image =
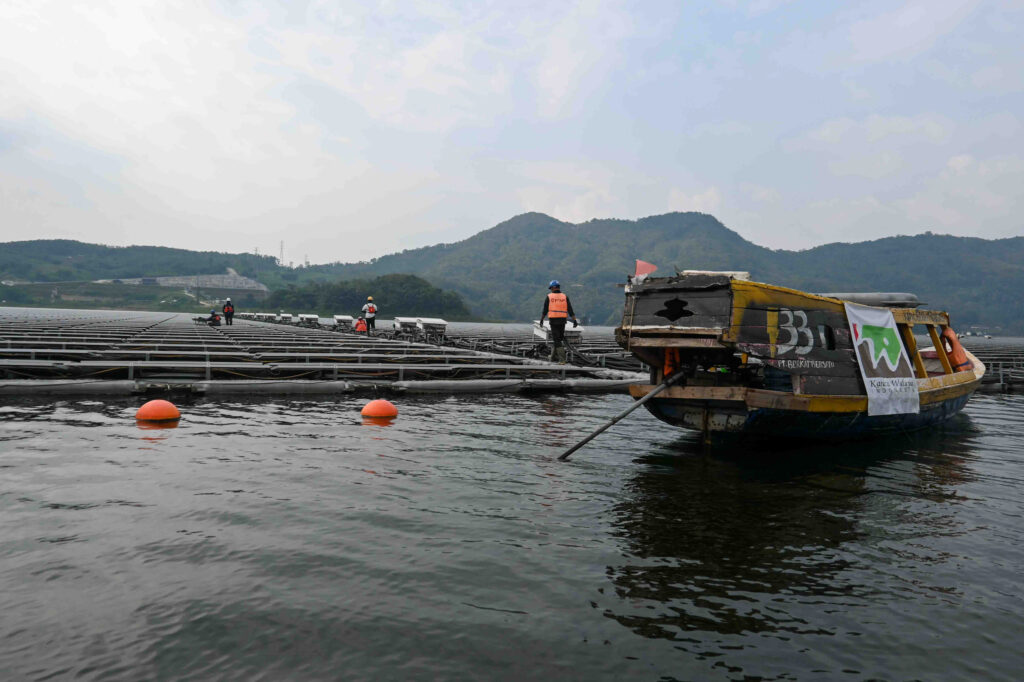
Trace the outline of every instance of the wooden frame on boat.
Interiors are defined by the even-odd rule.
[[[889,309],[912,366],[919,394],[920,413],[868,416],[868,397],[849,330],[843,299],[710,273],[653,279],[627,286],[623,323],[616,331],[617,342],[651,367],[651,384],[631,386],[631,394],[639,399],[680,369],[686,369],[686,384],[669,387],[645,405],[663,421],[709,433],[721,431],[789,436],[835,437],[918,428],[942,421],[961,409],[983,378],[985,366],[957,344],[948,351],[943,340],[955,339],[947,312],[915,309],[916,297],[904,294],[908,302]],[[933,347],[920,349],[913,331],[916,324],[924,327]],[[959,354],[964,367],[956,368],[949,352]]]

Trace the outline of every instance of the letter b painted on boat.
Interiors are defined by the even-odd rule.
[[[779,330],[786,333],[786,337],[777,345],[779,355],[792,351],[799,355],[804,355],[810,352],[814,346],[814,337],[812,331],[807,327],[808,319],[806,312],[802,310],[793,310],[786,308],[779,308]],[[807,343],[800,343],[804,338]]]

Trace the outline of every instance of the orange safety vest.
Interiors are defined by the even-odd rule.
[[[355,325],[354,330],[357,331],[367,331],[367,325],[365,321],[360,318]]]
[[[562,293],[548,293],[548,299],[549,303],[548,308],[548,318],[568,318],[568,303],[567,296]]]
[[[223,309],[225,313],[233,313],[234,309],[232,305],[229,304],[224,306],[224,309]]]

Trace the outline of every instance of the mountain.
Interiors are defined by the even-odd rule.
[[[773,277],[779,272],[771,251],[748,242],[710,216],[697,213],[676,213],[637,220],[594,220],[579,225],[562,222],[541,213],[528,213],[511,219],[456,244],[445,244],[405,251],[363,263],[316,266],[310,269],[337,279],[402,272],[418,274],[438,286],[462,293],[475,313],[485,318],[529,320],[539,316],[549,280],[559,279],[578,313],[587,315],[593,323],[613,323],[621,313],[622,290],[616,287],[632,269],[635,257],[660,264],[663,272],[671,272],[671,268],[758,269]]]
[[[249,254],[235,254],[146,246],[111,247],[68,240],[33,240],[0,244],[0,280],[39,282],[63,282],[105,279],[224,273],[229,267],[240,273],[257,279],[279,268],[274,257]]]
[[[322,315],[349,314],[358,317],[368,295],[373,295],[382,316],[439,317],[449,320],[465,320],[471,317],[470,311],[458,294],[434,287],[418,276],[401,274],[388,274],[369,280],[346,280],[329,283],[312,283],[301,287],[291,286],[273,292],[268,299],[258,306],[264,310],[284,310],[300,312],[316,312]]]
[[[0,279],[30,279],[12,270],[82,275],[89,279],[217,272],[219,266],[235,268],[277,290],[296,285],[366,279],[393,274],[413,274],[442,289],[459,292],[474,315],[485,319],[528,320],[538,317],[549,280],[560,279],[578,314],[597,324],[614,324],[621,318],[622,292],[615,284],[623,282],[637,258],[659,265],[658,274],[671,274],[674,269],[718,269],[750,271],[754,279],[810,291],[911,291],[933,308],[948,310],[958,328],[974,325],[1002,328],[1004,333],[1024,333],[1024,237],[990,240],[931,234],[892,237],[867,242],[830,244],[802,251],[773,250],[750,243],[709,215],[698,213],[672,213],[635,220],[597,219],[581,224],[566,223],[540,213],[528,213],[512,218],[462,241],[409,250],[360,263],[318,265],[294,269],[278,267],[272,258],[241,254],[200,253],[153,247],[114,248],[60,241],[10,243],[0,246]]]
[[[625,280],[637,258],[659,265],[659,276],[677,269],[746,270],[757,280],[817,292],[862,291],[910,291],[931,307],[948,310],[957,326],[981,325],[1024,334],[1024,238],[989,240],[930,234],[894,237],[859,243],[836,243],[801,251],[772,250],[750,243],[709,215],[698,213],[671,213],[633,221],[604,219],[572,225],[538,213],[526,213],[457,243],[426,247],[386,256],[364,263],[313,266],[307,277],[352,278],[399,272],[417,273],[437,285],[462,293],[475,313],[488,318],[528,320],[538,317],[549,279],[560,279],[578,314],[587,315],[593,324],[616,324],[621,317],[622,291],[614,285]]]

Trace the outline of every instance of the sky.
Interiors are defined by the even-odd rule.
[[[636,218],[676,211],[708,212],[747,239],[768,248],[794,249],[926,232],[995,238],[1024,235],[1024,29],[1024,1],[887,0],[846,3],[812,0],[572,2],[407,0],[402,2],[90,0],[5,0],[0,3],[0,241],[59,237],[113,245],[143,244],[277,255],[283,240],[286,262],[352,262],[431,244],[458,241],[519,214],[535,210],[575,224],[595,218]]]

